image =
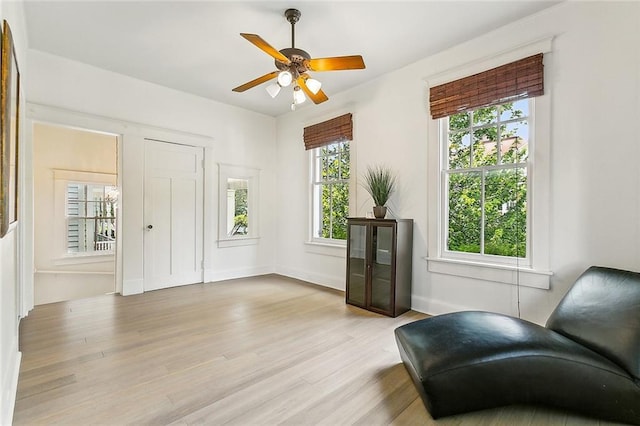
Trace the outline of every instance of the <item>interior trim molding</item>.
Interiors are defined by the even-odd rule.
[[[547,36],[542,38],[536,39],[480,58],[457,65],[454,67],[430,76],[425,79],[429,87],[436,86],[471,75],[481,72],[539,53],[548,53],[552,51],[552,43],[555,36]]]
[[[437,315],[460,311],[468,310],[468,307],[460,305],[456,305],[444,302],[434,299],[416,295],[412,295],[411,304],[411,310],[434,316]]]
[[[204,270],[204,283],[215,282],[234,279],[270,274],[275,272],[274,267],[265,266],[260,267],[242,268],[237,269],[221,271],[209,268]]]
[[[283,276],[307,282],[324,287],[332,288],[336,290],[345,291],[345,282],[346,276],[338,277],[314,273],[310,273],[306,271],[293,268],[283,267],[276,267],[276,273]]]
[[[133,279],[123,280],[122,295],[125,296],[144,293],[144,281],[143,277],[138,279]]]
[[[478,263],[448,259],[438,258],[426,258],[429,272],[459,276],[480,280],[511,285],[529,287],[547,290],[550,288],[550,278],[553,274],[549,271],[541,271],[528,268],[524,268],[513,265],[498,265]]]
[[[170,140],[177,143],[188,145],[208,147],[213,145],[214,140],[211,136],[155,126],[142,123],[137,123],[115,118],[81,112],[39,103],[26,102],[27,118],[34,121],[101,133],[119,135],[127,134],[141,136],[147,139],[162,140]]]
[[[6,360],[9,362],[9,366],[7,370],[6,383],[8,386],[3,386],[2,399],[0,402],[1,413],[0,411],[0,424],[5,425],[11,425],[13,420],[13,416],[16,399],[19,374],[22,356],[21,352],[12,350],[10,353],[14,355],[11,360]]]

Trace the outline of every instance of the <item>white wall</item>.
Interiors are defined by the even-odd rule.
[[[19,210],[19,219],[9,230],[6,236],[0,240],[0,424],[10,424],[12,420],[21,355],[18,349],[18,332],[19,316],[24,312],[20,283],[25,280],[21,275],[21,271],[24,260],[19,249],[25,230],[24,210]],[[26,45],[27,41],[22,3],[0,1],[0,17],[8,21],[11,28],[16,50],[16,55],[21,74],[21,85],[27,79],[28,71],[26,61]],[[21,159],[19,166],[22,170],[19,182],[24,179],[25,162]],[[23,117],[24,110],[20,110],[20,116]],[[24,133],[24,125],[19,130]],[[18,198],[23,195],[22,190]]]
[[[640,271],[640,170],[637,166],[640,150],[640,143],[636,127],[640,116],[639,94],[640,64],[640,2],[566,2],[450,49],[338,95],[332,95],[329,87],[323,88],[332,100],[319,106],[304,109],[278,118],[278,185],[289,190],[279,193],[279,205],[287,206],[278,223],[277,272],[344,289],[345,275],[345,257],[332,257],[311,252],[304,243],[308,237],[308,158],[301,142],[303,127],[349,111],[353,113],[355,154],[352,158],[355,177],[371,163],[386,163],[399,172],[400,190],[392,197],[391,206],[397,217],[414,218],[413,308],[434,314],[465,309],[478,309],[517,314],[517,290],[515,286],[427,272],[428,205],[437,201],[427,198],[427,146],[429,142],[428,88],[426,82],[430,77],[544,37],[554,36],[552,52],[545,55],[545,91],[550,97],[551,115],[550,268],[553,273],[550,290],[520,287],[521,316],[542,324],[580,272],[594,264]],[[357,185],[355,216],[364,216],[371,206],[366,193]]]
[[[175,142],[193,143],[205,147],[205,189],[206,219],[213,223],[205,231],[205,281],[211,281],[272,272],[275,261],[272,248],[275,240],[274,222],[275,174],[275,118],[229,106],[34,50],[28,50],[28,61],[33,73],[27,94],[31,118],[52,120],[62,124],[70,124],[89,129],[114,132],[122,135],[122,162],[120,172],[122,188],[122,293],[129,294],[140,292],[143,288],[143,179],[144,138],[148,137]],[[217,248],[217,230],[218,186],[217,163],[232,164],[260,169],[260,238],[257,245]],[[48,105],[56,108],[43,108],[39,105]]]
[[[113,135],[84,131],[75,129],[38,123],[33,127],[33,139],[34,217],[34,262],[35,266],[34,289],[34,305],[107,294],[115,290],[115,255],[68,258],[66,251],[66,235],[63,231],[66,227],[63,195],[59,192],[64,183],[56,183],[55,175],[61,171],[101,173],[111,176],[115,186],[117,170],[117,138]],[[74,179],[83,179],[79,176]]]
[[[308,158],[302,144],[302,127],[351,111],[354,119],[354,177],[370,163],[385,162],[399,171],[400,189],[392,198],[391,207],[398,217],[414,218],[413,308],[435,313],[459,309],[482,309],[514,313],[514,286],[428,273],[426,268],[428,208],[427,192],[428,92],[425,81],[430,76],[544,36],[555,35],[553,51],[545,57],[546,92],[551,96],[551,223],[550,266],[554,273],[550,290],[521,288],[522,317],[542,323],[579,273],[590,265],[595,264],[640,270],[640,170],[637,166],[640,150],[636,127],[640,115],[639,84],[640,3],[567,2],[338,95],[325,88],[332,100],[276,119],[161,87],[26,48],[26,41],[20,3],[2,2],[1,14],[12,22],[28,102],[56,107],[52,110],[33,108],[30,116],[56,117],[59,124],[85,123],[95,130],[117,130],[122,136],[122,181],[125,260],[122,283],[134,293],[142,276],[141,152],[144,133],[155,128],[171,129],[214,139],[207,149],[209,161],[260,168],[260,244],[218,249],[213,228],[206,243],[210,254],[205,263],[209,278],[221,279],[272,271],[343,289],[345,274],[344,251],[306,245],[308,234]],[[28,247],[31,240],[31,226],[20,226],[0,241],[1,330],[0,373],[2,392],[0,423],[11,419],[19,359],[17,347],[17,280],[21,259],[29,266],[28,252],[18,253],[16,231],[22,231]],[[211,210],[217,215],[217,175],[209,166],[205,185]],[[356,185],[353,214],[363,216],[371,204],[363,189]],[[25,141],[23,170],[30,168],[30,139]],[[25,174],[23,200],[31,200],[30,177]],[[27,298],[29,294],[29,277],[25,275]]]

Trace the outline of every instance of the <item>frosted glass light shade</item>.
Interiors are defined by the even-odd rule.
[[[300,104],[306,101],[306,97],[304,93],[300,88],[299,86],[296,86],[293,92],[294,104]]]
[[[308,78],[306,81],[306,85],[310,92],[314,94],[314,95],[317,94],[321,87],[321,82],[312,78]]]
[[[293,79],[292,74],[288,71],[284,70],[286,71],[281,71],[278,75],[277,80],[278,84],[282,87],[286,87],[290,85]]]
[[[266,87],[266,90],[272,98],[275,98],[278,94],[280,91],[281,87],[277,82]]]

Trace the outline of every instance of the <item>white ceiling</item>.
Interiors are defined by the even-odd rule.
[[[291,47],[290,25],[283,16],[284,10],[291,7],[299,9],[303,15],[296,25],[296,47],[306,50],[313,57],[363,55],[366,70],[334,71],[314,74],[323,84],[323,90],[329,98],[339,92],[416,61],[557,3],[557,1],[506,1],[359,1],[351,2],[298,0],[294,2],[264,1],[77,1],[40,1],[26,0],[25,9],[29,47],[200,96],[273,116],[289,112],[291,100],[290,90],[283,89],[275,100],[265,92],[266,83],[242,93],[231,92],[232,88],[276,69],[273,59],[240,36],[241,32],[257,34],[277,49]],[[302,107],[314,108],[309,100]]]

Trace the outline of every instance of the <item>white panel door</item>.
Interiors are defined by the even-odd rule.
[[[144,291],[203,282],[203,148],[146,140],[145,145],[145,158],[144,215],[145,219],[144,258]]]

